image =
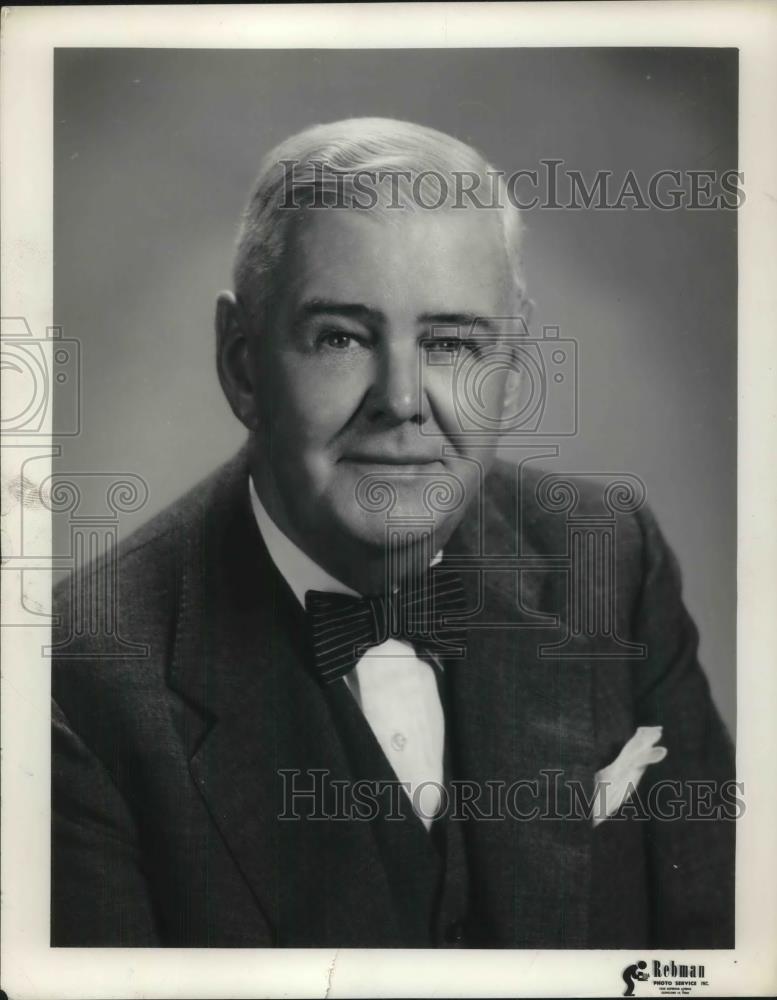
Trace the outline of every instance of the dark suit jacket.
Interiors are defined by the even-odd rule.
[[[326,768],[334,778],[350,778],[350,765],[328,701],[310,670],[304,616],[263,545],[250,509],[243,453],[126,541],[118,559],[118,600],[112,636],[73,626],[75,604],[104,595],[94,566],[59,588],[54,599],[63,645],[53,667],[53,769],[52,941],[53,945],[303,946],[389,947],[409,944],[391,901],[391,879],[368,822],[283,822],[280,769]],[[696,657],[697,633],[682,604],[677,567],[647,509],[617,518],[615,627],[622,640],[646,645],[646,658],[598,658],[596,640],[581,635],[574,659],[539,653],[540,645],[562,641],[568,621],[566,573],[544,558],[567,552],[566,520],[537,505],[532,474],[516,492],[515,475],[500,467],[488,478],[485,507],[470,512],[445,551],[459,560],[521,553],[523,571],[463,572],[470,608],[481,606],[466,660],[450,668],[447,719],[454,752],[454,777],[482,783],[537,779],[544,768],[591,791],[594,773],[613,760],[638,725],[662,725],[667,759],[648,768],[638,790],[641,795],[661,780],[723,782],[733,777],[733,754]],[[733,947],[733,822],[662,820],[631,814],[593,826],[590,820],[549,818],[465,821],[473,942],[488,947]],[[578,510],[598,502],[584,490]],[[687,802],[686,783],[673,796]]]

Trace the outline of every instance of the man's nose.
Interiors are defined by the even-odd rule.
[[[422,424],[429,418],[428,402],[424,390],[420,354],[417,345],[402,344],[387,349],[380,354],[368,402],[368,412],[371,419],[378,421],[382,420],[392,424],[411,422]]]

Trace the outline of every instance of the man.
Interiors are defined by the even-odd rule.
[[[222,293],[217,305],[218,373],[229,405],[250,434],[242,453],[124,543],[118,558],[117,632],[136,645],[123,656],[88,629],[73,635],[73,601],[95,593],[96,570],[79,575],[57,595],[62,650],[54,669],[54,794],[52,941],[54,945],[380,947],[724,947],[733,945],[733,825],[730,820],[731,749],[696,658],[696,632],[681,602],[677,568],[649,512],[596,484],[577,485],[573,509],[563,512],[564,485],[522,463],[507,466],[495,458],[524,413],[527,363],[520,218],[509,204],[462,198],[456,184],[494,179],[481,155],[449,136],[407,123],[364,118],[315,127],[291,138],[267,156],[247,208],[236,257],[234,293]],[[599,560],[568,524],[599,524],[609,517]],[[708,782],[706,820],[688,814],[697,783]],[[646,813],[641,795],[666,789]]]

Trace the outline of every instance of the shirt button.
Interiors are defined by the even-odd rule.
[[[398,731],[393,734],[391,738],[391,744],[394,749],[401,752],[407,744],[407,737],[403,733]]]
[[[444,942],[451,945],[457,945],[462,943],[464,939],[464,926],[463,921],[456,920],[449,923],[446,927],[444,933]]]

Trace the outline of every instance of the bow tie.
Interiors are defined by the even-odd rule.
[[[392,638],[410,642],[420,657],[463,656],[465,652],[465,628],[447,621],[451,616],[460,615],[466,610],[463,587],[459,575],[451,570],[436,568],[429,571],[423,578],[391,595],[360,597],[309,590],[306,594],[305,603],[311,628],[316,669],[323,683],[330,683],[349,673],[368,649]]]

